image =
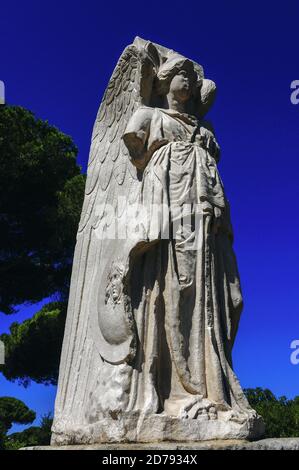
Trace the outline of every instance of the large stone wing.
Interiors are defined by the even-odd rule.
[[[136,167],[132,164],[126,147],[122,138],[129,119],[140,105],[148,105],[154,76],[154,61],[158,60],[155,48],[150,42],[135,40],[133,44],[127,47],[122,54],[114,70],[98,112],[93,131],[88,168],[84,202],[77,237],[71,284],[67,326],[76,317],[85,323],[85,332],[87,324],[97,350],[101,357],[113,363],[122,362],[133,353],[134,333],[134,324],[127,292],[124,293],[122,305],[113,306],[106,298],[111,270],[116,262],[124,267],[122,283],[122,291],[126,288],[125,278],[130,249],[134,240],[127,236],[127,229],[130,224],[128,216],[130,209],[136,210],[142,180],[138,175]]]
[[[106,90],[94,125],[88,166],[85,196],[79,228],[79,233],[90,227],[96,228],[106,212],[105,208],[107,204],[114,207],[119,217],[125,207],[117,207],[117,201],[122,200],[120,196],[124,195],[127,199],[126,204],[134,202],[138,192],[138,182],[136,169],[132,164],[122,138],[123,133],[130,118],[136,109],[142,104],[149,100],[148,91],[151,87],[154,65],[150,53],[153,47],[151,43],[140,46],[136,41],[124,50],[114,70],[108,86]],[[105,220],[109,225],[109,219]]]

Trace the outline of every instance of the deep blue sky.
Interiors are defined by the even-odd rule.
[[[220,170],[232,208],[235,242],[245,301],[245,306],[234,352],[235,369],[244,387],[266,386],[278,395],[299,396],[299,367],[290,364],[290,342],[299,338],[299,300],[298,277],[299,255],[298,247],[299,233],[298,213],[299,147],[298,143],[299,107],[290,103],[290,83],[299,78],[298,39],[299,5],[297,1],[272,2],[227,0],[217,1],[139,1],[112,2],[64,0],[47,2],[10,0],[1,2],[0,19],[0,42],[1,46],[0,79],[5,82],[7,102],[28,108],[72,136],[79,149],[79,161],[85,171],[92,127],[100,100],[116,62],[123,49],[137,35],[169,47],[199,62],[204,66],[206,75],[218,84],[218,96],[210,117],[213,122],[222,151]],[[0,395],[15,395],[42,414],[53,409],[55,389],[34,385],[25,390],[0,378]],[[20,310],[19,314],[8,318],[0,313],[0,332],[6,331],[10,323],[32,315],[37,306]]]

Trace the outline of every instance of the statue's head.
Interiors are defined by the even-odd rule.
[[[191,98],[194,93],[196,88],[200,82],[199,78],[192,61],[178,54],[174,53],[173,52],[160,68],[157,74],[156,85],[158,94],[166,96],[168,93],[172,93],[179,101],[186,101]]]

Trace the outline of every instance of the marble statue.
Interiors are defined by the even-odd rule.
[[[100,106],[93,130],[84,203],[77,237],[53,426],[52,445],[114,442],[194,441],[216,439],[253,439],[263,434],[263,422],[248,403],[232,367],[232,351],[242,308],[242,297],[236,261],[232,246],[233,237],[228,203],[217,167],[220,151],[212,126],[203,119],[214,101],[216,84],[204,77],[203,68],[195,62],[171,50],[137,37],[123,52],[114,70]]]

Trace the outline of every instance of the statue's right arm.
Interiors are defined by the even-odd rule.
[[[146,165],[150,157],[147,147],[148,137],[149,139],[150,126],[153,113],[154,109],[146,107],[141,107],[134,113],[128,123],[122,138],[123,138],[125,144],[129,151],[132,163],[139,169],[143,169]]]

